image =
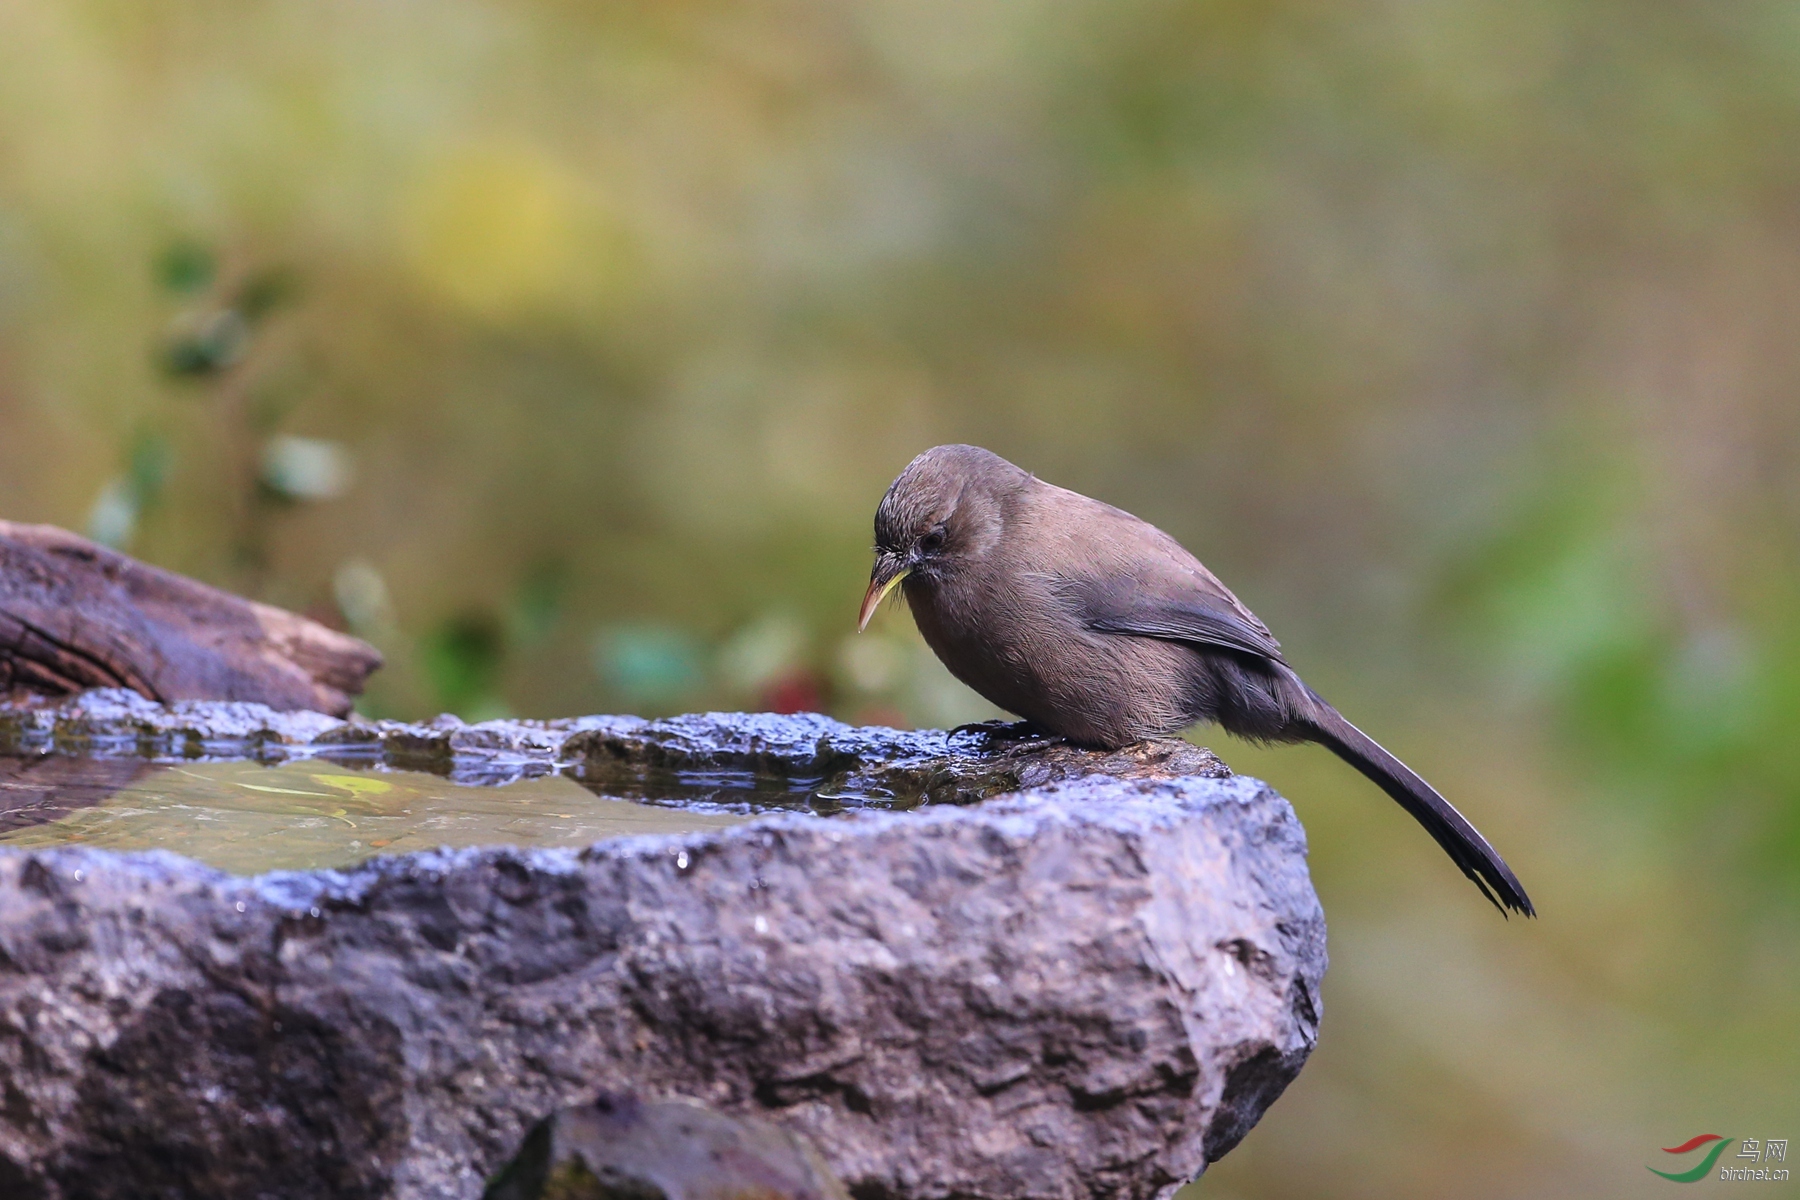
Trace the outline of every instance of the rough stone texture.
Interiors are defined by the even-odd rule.
[[[708,761],[802,775],[908,772],[963,795],[1036,773],[1063,778],[980,804],[820,817],[776,816],[708,835],[611,840],[581,852],[490,849],[378,859],[355,870],[233,878],[167,854],[121,855],[77,849],[0,853],[0,1194],[10,1198],[326,1196],[473,1197],[539,1118],[607,1091],[691,1096],[727,1112],[766,1116],[811,1138],[857,1198],[1165,1196],[1233,1146],[1299,1070],[1317,1035],[1324,923],[1306,873],[1304,836],[1287,803],[1257,780],[1221,777],[1208,754],[1165,745],[1116,756],[1084,755],[995,736],[853,730],[821,718],[703,717],[652,723],[620,718],[415,728],[346,724],[294,729],[248,709],[110,712],[103,696],[84,710],[15,720],[10,735],[30,743],[126,736],[140,750],[245,740],[305,754],[347,741],[383,755],[421,752],[493,763]],[[1211,773],[1168,777],[1169,764]]]
[[[506,719],[470,725],[449,714],[424,724],[332,718],[315,712],[278,712],[260,704],[193,701],[161,705],[124,689],[97,689],[62,703],[0,705],[0,754],[31,755],[54,753],[153,759],[328,757],[444,773],[457,782],[497,783],[574,766],[592,774],[728,770],[815,781],[825,789],[958,803],[1078,777],[1159,778],[1175,775],[1229,776],[1230,772],[1210,751],[1179,741],[1160,741],[1103,754],[1018,735],[1014,726],[991,724],[953,732],[854,727],[816,714],[705,713],[660,720],[606,715],[543,721]]]
[[[364,642],[284,610],[246,600],[146,564],[55,527],[0,522],[0,699],[15,691],[59,697],[90,688],[123,687],[154,700],[241,700],[265,703],[281,710],[310,709],[340,715],[348,711],[370,673],[381,665],[381,655]]]
[[[637,1097],[602,1094],[594,1102],[559,1111],[532,1128],[520,1152],[487,1188],[483,1200],[851,1200],[806,1137],[758,1117],[727,1115],[687,1098],[646,1102]]]

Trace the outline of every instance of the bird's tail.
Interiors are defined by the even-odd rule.
[[[1512,870],[1468,820],[1423,779],[1308,689],[1313,709],[1301,722],[1308,739],[1327,747],[1367,777],[1408,811],[1434,838],[1469,879],[1505,914],[1507,908],[1534,917],[1535,909]]]

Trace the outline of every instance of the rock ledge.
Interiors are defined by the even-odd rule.
[[[234,878],[172,855],[70,850],[0,853],[0,1196],[30,1198],[321,1196],[473,1199],[538,1118],[606,1090],[689,1096],[726,1111],[762,1115],[808,1135],[857,1198],[1165,1197],[1234,1145],[1300,1069],[1317,1036],[1326,929],[1305,869],[1305,836],[1285,801],[1258,780],[1221,777],[1206,753],[1169,745],[1117,756],[1004,746],[978,732],[963,753],[944,735],[851,729],[823,719],[707,716],[656,724],[616,718],[407,729],[312,718],[289,739],[248,706],[125,706],[134,751],[221,750],[230,739],[312,753],[348,730],[382,751],[415,737],[441,755],[551,763],[611,756],[717,756],[799,774],[891,770],[995,781],[1043,776],[1046,782],[979,804],[821,817],[778,815],[710,835],[609,840],[578,853],[497,848],[382,858],[355,869]],[[125,736],[101,719],[112,695],[0,717],[14,750]]]

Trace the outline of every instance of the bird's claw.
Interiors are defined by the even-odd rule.
[[[979,734],[992,742],[1010,743],[1009,749],[1034,749],[1054,744],[1063,740],[1055,735],[1048,734],[1028,721],[1010,722],[993,720],[961,724],[947,732],[947,740],[966,734]]]

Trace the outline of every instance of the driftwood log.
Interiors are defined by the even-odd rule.
[[[342,717],[382,659],[372,646],[303,617],[225,593],[174,573],[155,568],[55,527],[0,522],[0,698],[23,692],[60,697],[93,688],[127,688],[158,702],[204,699],[259,702],[280,711],[314,710]]]

